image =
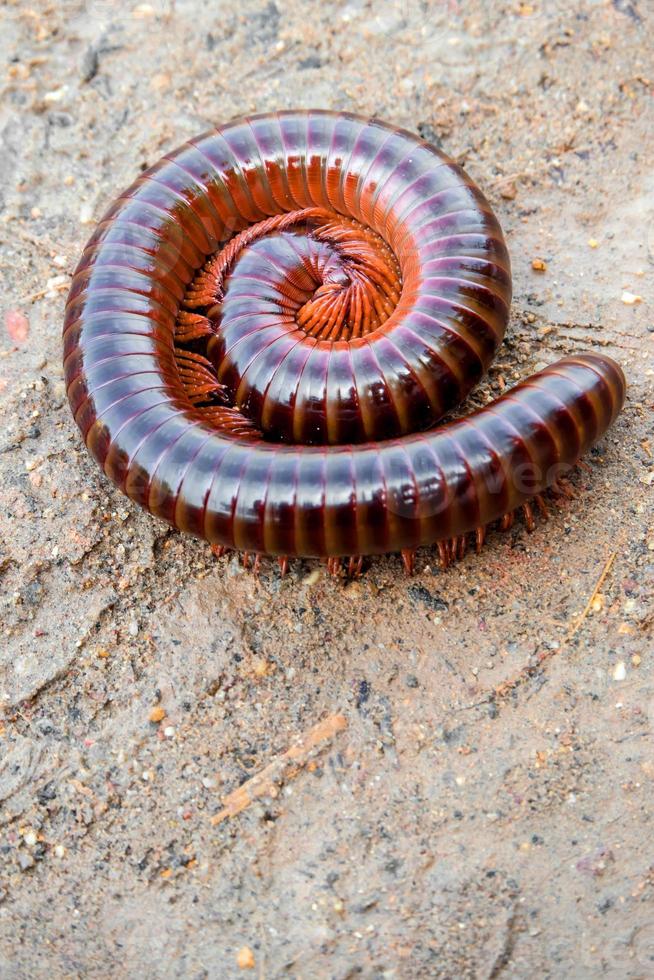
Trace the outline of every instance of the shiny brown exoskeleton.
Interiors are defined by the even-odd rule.
[[[179,148],[142,175],[110,208],[86,246],[71,285],[64,330],[65,371],[70,405],[91,454],[121,490],[156,516],[217,546],[278,557],[284,570],[288,556],[323,556],[334,570],[345,555],[356,570],[361,556],[401,550],[410,569],[415,547],[438,543],[442,565],[462,552],[469,531],[482,543],[485,526],[521,507],[531,525],[530,497],[538,499],[609,428],[625,401],[625,377],[612,359],[595,354],[564,358],[469,417],[433,429],[436,420],[463,399],[488,368],[506,328],[511,296],[510,262],[499,225],[484,197],[458,165],[412,134],[369,119],[322,111],[291,111],[236,120]]]

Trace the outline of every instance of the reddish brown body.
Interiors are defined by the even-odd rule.
[[[259,554],[337,558],[403,550],[438,542],[446,562],[452,545],[516,509],[554,483],[610,426],[625,401],[625,377],[611,358],[592,354],[561,360],[470,417],[433,429],[435,421],[465,396],[486,370],[505,332],[511,295],[509,258],[499,225],[485,199],[460,168],[435,149],[405,131],[347,114],[297,111],[238,120],[183,146],[142,175],[113,205],[95,231],[76,270],[66,310],[64,353],[69,402],[86,444],[107,475],[133,500],[180,529],[219,545]]]

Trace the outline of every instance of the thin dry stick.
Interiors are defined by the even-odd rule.
[[[321,746],[347,727],[347,720],[343,715],[334,714],[320,722],[312,728],[294,745],[226,797],[224,801],[224,808],[210,819],[211,825],[216,826],[241,812],[257,799],[263,796],[277,795],[276,785],[284,778],[289,779],[294,778],[308,761],[313,750]]]
[[[617,552],[613,552],[609,557],[605,564],[602,572],[588,601],[584,609],[570,629],[564,642],[567,643],[574,637],[590,610],[594,601],[609,573],[617,556]]]
[[[50,293],[58,292],[70,288],[70,282],[68,279],[64,282],[58,283],[40,290],[31,294],[21,297],[18,302],[18,305],[24,305],[35,301],[44,297]]]
[[[504,698],[526,680],[547,661],[557,654],[562,652],[577,633],[590,610],[594,601],[611,570],[618,553],[613,551],[607,560],[590,597],[584,609],[569,629],[560,647],[543,651],[537,656],[536,663],[524,667],[517,675],[498,686],[488,700],[500,699]]]

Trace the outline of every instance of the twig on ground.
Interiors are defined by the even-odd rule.
[[[602,572],[588,601],[584,609],[577,619],[573,624],[568,632],[565,641],[566,644],[572,639],[579,629],[591,608],[593,603],[610,571],[617,556],[617,552],[613,552],[606,561]]]
[[[328,717],[309,730],[298,742],[235,790],[225,797],[223,809],[212,817],[210,823],[215,826],[243,811],[254,801],[263,796],[276,796],[278,792],[277,786],[281,781],[294,778],[309,760],[313,750],[321,746],[347,727],[347,720],[342,714],[335,714]]]
[[[29,303],[33,303],[37,300],[42,298],[51,293],[52,293],[70,289],[70,282],[68,279],[64,282],[59,282],[40,290],[20,298],[17,305],[23,306]]]
[[[522,668],[517,675],[505,681],[496,688],[489,700],[500,700],[505,698],[524,682],[535,674],[546,662],[562,652],[578,632],[602,586],[609,574],[616,558],[618,551],[611,553],[604,566],[591,595],[583,611],[576,619],[569,629],[563,641],[559,647],[545,650],[539,653],[535,661]]]

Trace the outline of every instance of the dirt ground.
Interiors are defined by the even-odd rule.
[[[8,330],[0,326],[0,704],[0,976],[4,978],[339,978],[654,977],[654,559],[653,312],[654,212],[654,9],[649,0],[484,0],[396,3],[160,0],[139,3],[5,2],[1,5],[0,265]],[[346,109],[378,116],[422,134],[459,160],[486,191],[507,234],[514,270],[514,306],[508,338],[474,405],[565,353],[598,349],[620,360],[630,385],[626,410],[575,479],[576,498],[560,502],[530,536],[521,522],[442,574],[431,551],[419,553],[417,575],[406,579],[397,556],[370,562],[359,581],[332,581],[316,562],[296,562],[286,580],[268,563],[259,578],[140,512],[109,485],[87,455],[70,415],[62,380],[60,334],[67,283],[95,219],[136,173],[187,138],[237,114],[295,106]]]

